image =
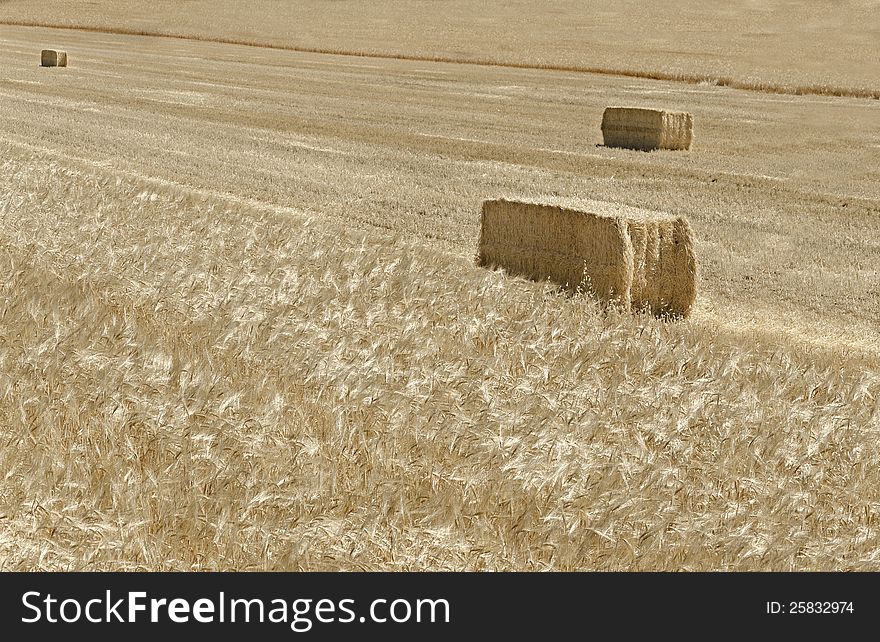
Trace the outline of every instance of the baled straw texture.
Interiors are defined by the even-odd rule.
[[[593,215],[556,205],[499,200],[490,200],[483,203],[478,259],[478,265],[503,267],[511,273],[539,281],[549,279],[572,290],[587,286],[602,301],[620,300],[625,302],[629,300],[633,266],[632,245],[629,241],[624,223],[618,218]]]
[[[666,219],[656,218],[652,220],[632,218],[626,219],[626,227],[633,250],[634,264],[630,301],[633,309],[648,309],[656,315],[688,316],[696,297],[696,258],[692,230],[686,218],[680,216]]]
[[[602,128],[604,144],[609,147],[622,147],[643,150],[665,149],[674,150],[689,150],[693,137],[693,118],[690,113],[641,108],[621,107],[607,107],[603,113]]]
[[[539,281],[548,279],[570,290],[588,290],[602,302],[616,305],[626,310],[648,310],[657,315],[688,316],[696,297],[696,259],[691,228],[686,218],[603,202],[554,199],[547,203],[525,202],[500,199],[483,202],[477,264],[486,267],[502,267],[510,273]]]
[[[41,66],[46,67],[67,67],[67,53],[63,51],[48,49],[44,49],[41,53]]]

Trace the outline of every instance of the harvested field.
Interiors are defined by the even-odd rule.
[[[872,99],[743,91],[728,87],[537,69],[576,43],[543,50],[537,29],[533,47],[516,50],[534,69],[303,53],[195,40],[3,26],[0,40],[0,306],[4,318],[0,342],[0,558],[3,570],[879,570],[880,503],[880,102]],[[561,295],[558,287],[473,266],[486,198],[534,200],[550,196],[674,213],[689,220],[699,263],[699,294],[688,318],[674,323],[600,308],[589,297]],[[835,80],[810,53],[826,32],[816,21],[801,66],[751,65],[750,39],[719,43],[730,55],[713,58],[711,49],[667,55],[670,70],[727,71],[762,82],[868,87],[877,67],[853,43],[870,41],[870,19],[847,41],[854,61]],[[700,137],[688,154],[603,148],[599,123],[606,105],[649,105],[693,113]],[[77,15],[18,1],[0,3],[0,19],[57,17],[103,29],[123,14],[114,4],[82,5]],[[150,11],[125,4],[130,29],[196,28],[166,3]],[[77,63],[62,73],[44,73],[35,63],[43,42],[72,53]],[[254,25],[223,32],[236,21],[220,10],[199,22],[209,37],[253,38]],[[359,48],[366,33],[397,33],[369,17],[340,23],[339,37]],[[634,254],[632,296],[655,297],[636,277],[635,247],[654,247],[649,233],[627,228]],[[260,26],[277,43],[293,41],[268,16]],[[657,42],[620,55],[657,61]],[[297,31],[308,43],[328,38],[304,22]],[[843,50],[840,43],[826,47],[829,62]],[[772,10],[762,29],[782,24]],[[322,17],[352,8],[340,1]]]
[[[880,19],[876,0],[840,0],[831,4],[804,0],[702,0],[698,5],[689,0],[665,0],[661,3],[619,0],[612,5],[596,0],[555,0],[551,9],[528,0],[449,0],[420,3],[416,12],[410,0],[301,0],[279,12],[278,0],[253,0],[245,4],[234,0],[159,0],[147,4],[129,1],[86,4],[72,8],[67,0],[6,0],[0,4],[0,23],[94,29],[97,33],[158,34],[231,43],[246,43],[305,51],[438,61],[454,61],[513,65],[536,69],[583,70],[595,73],[709,84],[782,93],[880,97],[876,67],[876,45]]]

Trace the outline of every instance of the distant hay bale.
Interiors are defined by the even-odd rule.
[[[648,310],[657,315],[688,316],[696,297],[696,262],[692,230],[684,217],[602,202],[553,199],[547,203],[528,202],[499,199],[483,202],[477,264],[486,267],[502,267],[510,273],[539,281],[550,280],[572,291],[582,289],[592,292],[600,301],[618,306],[625,310]]]
[[[67,67],[67,53],[63,51],[47,49],[41,51],[41,66],[46,67]]]
[[[606,147],[620,147],[644,150],[664,149],[673,150],[686,150],[690,148],[693,136],[693,118],[691,113],[627,107],[607,107],[603,113],[602,128],[604,143]]]

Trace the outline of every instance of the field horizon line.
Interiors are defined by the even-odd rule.
[[[824,85],[790,85],[740,80],[730,77],[719,77],[703,74],[692,74],[634,70],[547,63],[531,63],[497,60],[490,58],[468,58],[437,55],[378,52],[274,44],[251,40],[116,27],[100,27],[78,24],[55,24],[32,21],[0,21],[0,25],[17,27],[54,29],[118,35],[140,36],[215,43],[294,52],[333,55],[362,58],[473,65],[477,66],[579,73],[674,82],[695,85],[703,84],[764,93],[784,95],[808,95],[847,98],[858,98],[880,100],[880,89],[865,89]]]

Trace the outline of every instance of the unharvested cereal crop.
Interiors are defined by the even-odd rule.
[[[880,128],[873,1],[726,3],[559,0],[551,9],[521,0],[446,1],[370,0],[89,2],[5,0],[0,6],[0,433],[0,570],[709,570],[880,570]],[[698,137],[689,152],[640,153],[606,145],[599,125],[609,104],[691,113]],[[56,72],[37,65],[43,47],[69,52],[76,64]],[[493,222],[480,214],[487,198],[500,202]],[[474,266],[481,244],[493,254]]]
[[[94,169],[72,168],[6,147],[0,201],[0,291],[5,325],[0,344],[0,416],[5,417],[0,464],[0,554],[5,569],[311,569],[755,570],[876,568],[880,478],[880,378],[863,362],[645,317],[603,312],[586,298],[560,296],[554,288],[476,268],[460,257],[378,233],[353,231],[316,217],[276,214]]]

